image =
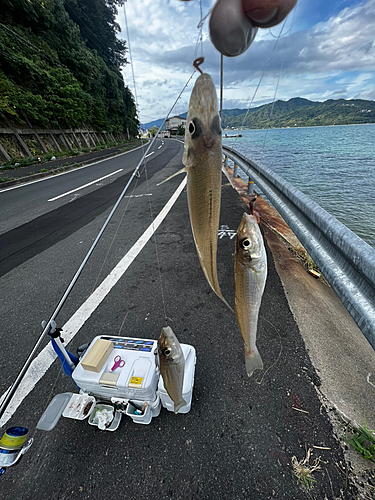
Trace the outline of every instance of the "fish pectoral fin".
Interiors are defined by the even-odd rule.
[[[175,402],[174,407],[174,413],[177,414],[179,410],[183,407],[187,405],[186,401],[184,399],[180,399],[182,400],[176,404]]]
[[[187,170],[185,166],[184,168],[173,174],[166,179],[156,185],[158,186],[168,181],[174,177],[180,174],[186,172],[187,174]]]

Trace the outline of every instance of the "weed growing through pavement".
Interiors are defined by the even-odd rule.
[[[312,477],[312,473],[322,468],[319,466],[321,460],[319,456],[313,463],[309,464],[312,449],[308,449],[304,460],[298,461],[294,455],[291,460],[293,467],[294,474],[302,483],[308,491],[313,485],[311,484],[317,481]]]
[[[366,419],[358,430],[357,429],[349,440],[346,436],[342,436],[344,440],[365,459],[375,463],[375,438],[372,431],[366,428]]]

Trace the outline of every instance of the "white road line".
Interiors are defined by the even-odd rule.
[[[183,190],[186,184],[186,176],[175,192],[155,219],[124,257],[95,291],[90,296],[67,322],[63,327],[63,335],[65,342],[65,346],[73,339],[80,329],[116,284],[147,243],[169,212]],[[45,374],[57,357],[50,343],[49,343],[32,362],[30,366],[2,417],[0,421],[1,428],[13,415],[24,399],[32,390]],[[7,391],[2,396],[0,400],[4,399]],[[41,406],[41,410],[44,403]]]
[[[124,169],[118,169],[118,170],[111,173],[107,175],[95,180],[91,182],[76,188],[70,191],[64,193],[53,198],[48,200],[48,202],[51,202],[68,195],[82,189],[101,181],[101,180],[105,179],[122,171]]]
[[[153,153],[154,155],[154,151],[152,151],[152,152],[145,156],[145,158],[146,158],[152,155]]]
[[[159,149],[163,146],[161,145],[157,148]]]
[[[145,194],[129,195],[124,196],[124,198],[136,198],[146,196],[152,196],[152,193],[143,193]]]
[[[0,194],[7,191],[16,189],[24,187],[35,183],[42,182],[46,180],[50,180],[52,177],[56,178],[62,175],[70,174],[79,170],[87,168],[95,165],[104,161],[110,160],[130,153],[139,149],[144,148],[145,145],[142,145],[130,150],[122,153],[120,153],[111,157],[96,161],[96,162],[73,169],[66,172],[61,172],[63,173],[53,175],[40,179],[26,183],[10,187],[5,189],[1,189],[1,184],[0,187]]]

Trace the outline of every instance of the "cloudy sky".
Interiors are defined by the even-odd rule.
[[[259,30],[255,40],[245,54],[234,58],[224,58],[224,109],[235,108],[248,108],[253,98],[252,107],[273,101],[276,91],[276,99],[286,99],[301,97],[317,101],[341,98],[375,99],[375,0],[298,0],[297,6],[289,15],[285,23],[271,29]],[[208,18],[203,27],[203,43],[196,45],[200,35],[197,27],[201,18],[201,0],[186,2],[176,0],[127,0],[126,9],[139,112],[141,122],[148,122],[165,116],[192,73],[192,61],[203,53],[206,59],[202,69],[211,75],[219,89],[220,56],[210,41],[208,33]],[[197,72],[173,111],[173,115],[187,111],[190,92]],[[134,87],[131,66],[127,65],[123,72],[125,80],[134,95]],[[121,38],[127,40],[124,11],[121,7],[117,20],[122,29]],[[202,0],[203,18],[217,0]]]

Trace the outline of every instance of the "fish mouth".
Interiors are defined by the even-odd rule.
[[[210,137],[204,136],[204,141],[206,148],[211,149],[214,144],[214,138]]]

